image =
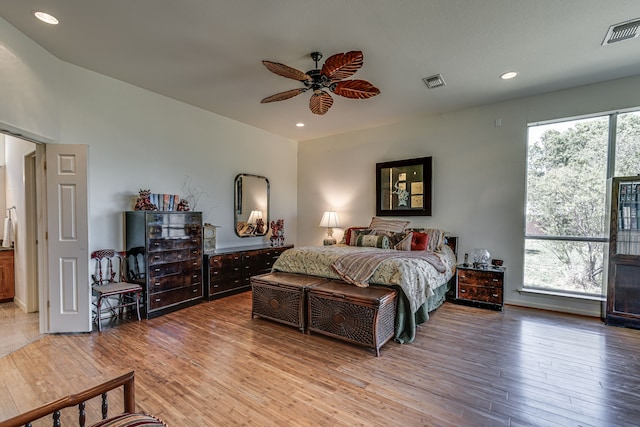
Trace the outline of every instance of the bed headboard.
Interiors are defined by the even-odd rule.
[[[445,242],[453,251],[457,258],[458,236],[447,236],[449,235],[445,236]]]

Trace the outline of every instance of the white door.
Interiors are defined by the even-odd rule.
[[[90,288],[88,283],[89,271],[88,237],[87,145],[46,144],[47,213],[48,255],[49,332],[90,332],[92,327],[91,315]]]

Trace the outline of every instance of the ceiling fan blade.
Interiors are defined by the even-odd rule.
[[[321,91],[315,91],[311,97],[309,105],[311,112],[318,115],[323,115],[329,110],[333,103],[333,99],[327,92]]]
[[[272,95],[261,100],[261,103],[267,103],[285,100],[291,98],[304,92],[308,90],[308,88],[300,88],[298,89],[294,89],[279,93]]]
[[[264,60],[262,62],[267,69],[272,72],[283,77],[284,77],[300,81],[310,80],[312,78],[305,73],[301,71],[283,64]]]
[[[333,55],[326,60],[322,68],[321,73],[329,78],[330,80],[335,81],[342,80],[350,77],[362,67],[363,63],[363,53],[360,51],[351,51],[346,53],[341,53]]]
[[[331,90],[336,94],[345,97],[355,99],[366,99],[377,95],[380,93],[379,89],[367,81],[363,80],[348,80],[342,81],[336,83],[331,86]]]

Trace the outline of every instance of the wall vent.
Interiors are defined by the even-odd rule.
[[[423,80],[426,85],[429,89],[432,89],[443,86],[446,84],[444,80],[440,74],[437,74],[432,76],[423,78]]]
[[[616,24],[611,26],[608,31],[602,44],[603,46],[617,42],[634,38],[638,38],[638,30],[640,26],[640,19],[634,19],[636,20],[627,21],[622,23]]]

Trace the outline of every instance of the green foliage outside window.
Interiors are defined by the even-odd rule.
[[[526,219],[527,236],[547,236],[560,238],[552,240],[527,240],[525,251],[525,286],[577,293],[599,294],[603,292],[602,273],[605,260],[603,243],[587,239],[607,237],[606,210],[607,163],[609,138],[609,116],[533,127],[529,133]],[[640,112],[619,114],[617,118],[615,172],[616,176],[637,175],[640,171]]]

